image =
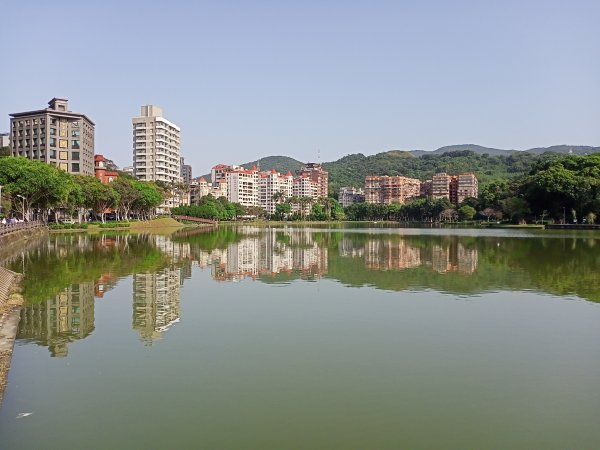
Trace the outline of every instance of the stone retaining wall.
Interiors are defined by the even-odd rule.
[[[20,319],[20,311],[23,303],[23,299],[19,292],[22,275],[14,272],[2,266],[30,247],[39,245],[40,240],[46,239],[47,230],[38,228],[21,230],[0,237],[0,406],[1,404],[6,383],[16,336]]]

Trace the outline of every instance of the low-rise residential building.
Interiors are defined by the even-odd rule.
[[[340,204],[345,208],[349,206],[353,203],[360,203],[365,202],[365,193],[362,188],[346,187],[341,187],[338,195],[338,199]]]

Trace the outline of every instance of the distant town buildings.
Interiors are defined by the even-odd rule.
[[[345,208],[349,206],[354,203],[360,203],[365,202],[365,194],[363,188],[345,187],[341,187],[338,196],[339,203]]]
[[[396,203],[401,204],[420,196],[420,180],[401,176],[367,176],[365,180],[365,200],[367,203],[390,204]]]
[[[271,171],[265,172],[261,172],[259,176],[259,205],[268,213],[273,215],[276,211],[276,205],[279,203],[283,203],[286,199],[291,197],[293,192],[293,177],[289,170],[285,176],[273,169]]]
[[[474,173],[466,173],[455,175],[449,175],[445,173],[436,173],[431,180],[421,181],[417,179],[398,176],[366,176],[365,181],[365,201],[369,203],[386,204],[402,204],[417,197],[431,197],[435,199],[446,198],[452,203],[457,205],[470,197],[478,198],[478,181]],[[340,190],[340,199],[342,194]]]
[[[68,109],[68,99],[54,98],[48,102],[48,108],[10,114],[11,119],[10,128],[10,146],[12,156],[18,156],[56,166],[61,169],[74,174],[94,175],[94,124],[85,114],[73,112]]]
[[[328,187],[328,173],[322,169],[321,164],[308,163],[298,171],[298,175],[294,177],[290,171],[282,174],[275,170],[261,171],[255,166],[249,169],[234,165],[219,164],[213,167],[211,171],[212,182],[208,183],[204,177],[192,182],[191,204],[197,204],[203,196],[211,194],[216,197],[224,196],[230,201],[249,207],[260,207],[270,214],[275,213],[276,205],[283,202],[292,197],[305,197],[316,200],[325,192],[325,197]],[[300,206],[297,204],[293,206],[294,211],[298,211]]]
[[[323,168],[321,164],[317,163],[305,163],[297,172],[298,178],[309,178],[314,184],[316,188],[316,197],[328,197],[328,173]]]
[[[243,168],[231,170],[226,173],[227,197],[230,202],[238,203],[245,207],[258,206],[259,204],[259,193],[258,186],[259,174],[255,165],[249,170]]]
[[[0,133],[0,148],[7,147],[11,146],[10,145],[10,134],[8,133]]]
[[[191,185],[192,179],[192,166],[190,165],[185,164],[184,157],[181,157],[181,174],[182,182],[186,185]]]
[[[446,173],[437,173],[429,180],[425,181],[422,185],[421,190],[423,195],[432,197],[437,199],[446,198],[452,203],[457,205],[467,198],[472,197],[477,198],[478,194],[478,181],[476,177],[473,173],[465,173],[457,175],[450,175]]]

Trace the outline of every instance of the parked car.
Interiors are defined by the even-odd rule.
[[[75,220],[71,218],[68,218],[60,220],[61,223],[66,224],[73,224],[77,223],[76,220]]]

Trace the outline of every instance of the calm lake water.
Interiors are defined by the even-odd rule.
[[[50,235],[11,262],[11,269],[25,273],[24,292],[28,304],[23,310],[5,397],[0,410],[0,449],[163,449],[167,448],[262,449],[600,449],[600,235],[587,233],[366,228],[285,228],[223,227],[214,232],[161,234]]]

